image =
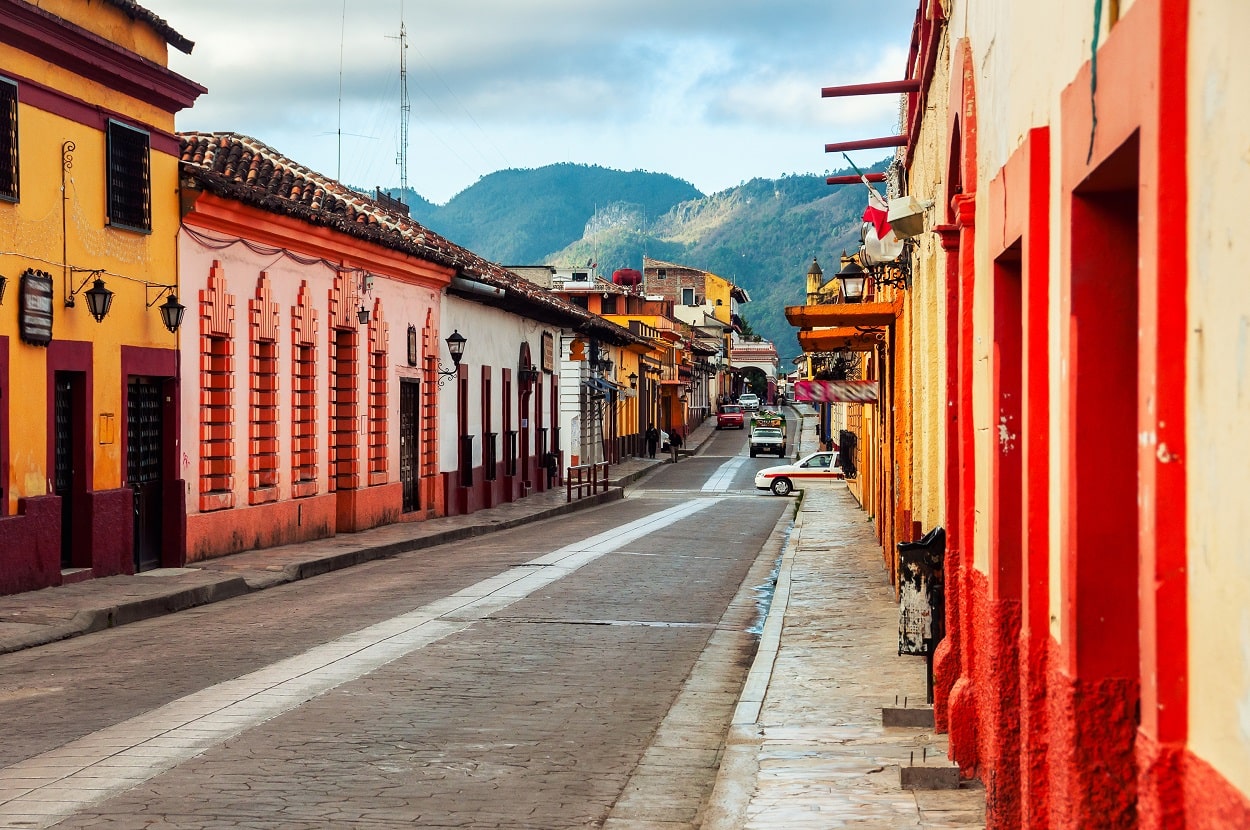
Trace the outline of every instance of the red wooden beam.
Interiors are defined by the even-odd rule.
[[[828,177],[825,182],[829,185],[834,185],[857,184],[861,183],[860,177],[855,175],[840,176]],[[886,174],[882,173],[869,173],[864,176],[870,182],[886,182]]]
[[[822,88],[821,94],[823,98],[842,97],[860,95],[917,92],[920,88],[920,81],[916,79],[908,79],[907,80],[836,86]]]
[[[881,148],[905,146],[909,139],[907,135],[902,134],[893,136],[825,144],[825,152],[829,153]]]

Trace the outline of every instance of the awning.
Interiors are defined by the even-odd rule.
[[[884,331],[864,331],[851,327],[841,327],[798,332],[798,342],[805,353],[814,353],[840,351],[871,351],[884,342]]]
[[[886,326],[894,323],[902,309],[901,301],[894,302],[823,304],[785,307],[786,320],[793,326],[805,329],[836,327],[860,327]]]

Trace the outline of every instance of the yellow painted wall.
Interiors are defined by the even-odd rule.
[[[44,270],[54,276],[53,341],[84,341],[93,343],[93,398],[90,402],[94,468],[89,489],[116,489],[122,482],[120,430],[124,428],[120,346],[174,348],[176,338],[162,326],[157,308],[147,308],[144,282],[172,284],[176,273],[175,242],[179,219],[176,158],[153,150],[150,156],[152,233],[140,233],[110,228],[105,225],[105,134],[100,130],[21,103],[18,115],[20,202],[0,202],[0,271],[11,280],[0,314],[0,334],[9,337],[11,397],[8,406],[11,457],[7,512],[16,512],[18,498],[49,493],[46,348],[21,343],[18,333],[17,295],[20,275],[28,269]],[[128,124],[173,130],[173,116],[56,69],[7,46],[0,48],[0,64],[6,72],[27,76],[117,114]],[[90,315],[81,293],[72,309],[63,304],[70,290],[92,287],[87,273],[68,274],[65,263],[78,268],[101,269],[106,286],[115,293],[110,314],[99,324]],[[107,5],[64,1],[44,8],[72,7],[89,18]],[[62,148],[68,140],[75,144],[66,176],[66,198],[62,199]],[[113,438],[99,433],[101,414],[114,415]],[[142,48],[163,60],[163,47],[157,54],[148,43]]]
[[[1188,458],[1186,463],[1189,495],[1189,707],[1191,748],[1244,792],[1250,792],[1250,608],[1244,599],[1250,592],[1250,515],[1245,494],[1250,471],[1250,288],[1247,283],[1250,239],[1245,230],[1245,198],[1250,186],[1250,53],[1233,33],[1250,32],[1250,4],[1230,2],[1192,4],[1189,58],[1189,168],[1189,192]]]
[[[146,25],[138,25],[122,10],[101,0],[85,3],[80,0],[39,0],[35,5],[52,14],[67,20],[153,62],[163,66],[167,65],[167,44],[162,36]]]
[[[958,518],[944,515],[945,488],[946,388],[946,257],[934,232],[916,236],[917,252],[913,283],[906,296],[912,331],[911,354],[912,389],[913,479],[912,507],[914,520],[921,522],[926,532],[938,525],[951,526]],[[922,201],[935,201],[926,218],[930,227],[943,221],[944,211],[946,136],[949,77],[949,39],[944,37],[928,99],[929,117],[923,120],[909,174],[910,193]]]
[[[723,323],[729,324],[731,317],[731,286],[728,281],[714,274],[705,275],[704,292],[705,300],[712,308],[712,315]]]

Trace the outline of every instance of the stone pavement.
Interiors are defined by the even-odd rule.
[[[445,517],[417,522],[403,522],[356,533],[242,553],[199,562],[183,568],[162,568],[137,574],[97,578],[31,592],[0,596],[0,655],[217,601],[366,562],[539,521],[623,498],[624,487],[672,460],[672,456],[661,454],[655,459],[631,457],[609,468],[609,489],[568,502],[564,486],[466,515]],[[708,419],[691,430],[683,456],[695,451],[715,433],[715,419]]]
[[[798,830],[928,828],[985,828],[985,793],[979,782],[963,782],[955,789],[913,790],[901,786],[901,767],[931,767],[936,775],[954,779],[956,772],[947,758],[947,738],[927,728],[883,727],[883,707],[926,707],[926,678],[923,657],[898,656],[898,608],[871,522],[844,484],[816,484],[801,492],[794,524],[777,568],[777,583],[758,649],[727,740],[718,780],[701,830]],[[800,455],[817,449],[814,418],[808,415],[798,437]]]
[[[802,830],[806,828],[984,828],[985,794],[977,782],[965,782],[956,790],[907,790],[900,785],[900,768],[911,765],[950,769],[944,737],[923,728],[883,728],[881,708],[925,700],[924,664],[920,658],[897,656],[897,608],[871,525],[844,485],[812,485],[800,493],[793,529],[782,548],[775,589],[757,652],[725,745],[715,790],[702,818],[702,830]],[[319,541],[238,554],[186,567],[92,580],[20,595],[0,596],[0,654],[243,594],[370,560],[536,521],[624,496],[624,488],[669,459],[632,459],[611,468],[612,487],[606,492],[566,505],[563,487],[469,515],[394,525]],[[808,409],[798,434],[800,452],[816,449],[815,423]],[[692,430],[686,448],[695,452],[714,435],[714,419]],[[629,830],[673,828],[672,822],[628,822]]]

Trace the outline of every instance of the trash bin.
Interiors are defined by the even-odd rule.
[[[933,677],[932,673],[933,653],[945,634],[944,563],[945,545],[945,531],[940,525],[915,542],[902,542],[897,544],[899,559],[899,654],[923,655],[926,659],[928,699],[932,704]]]

